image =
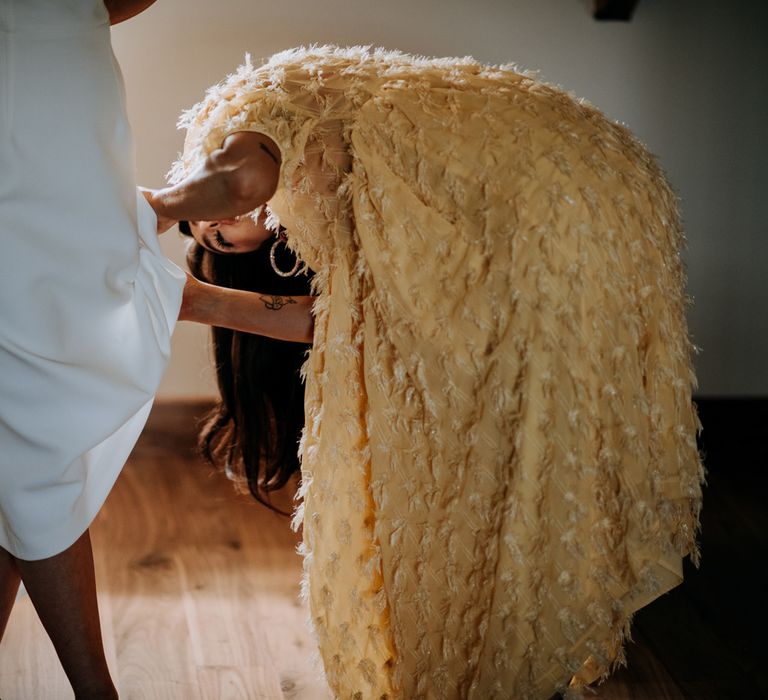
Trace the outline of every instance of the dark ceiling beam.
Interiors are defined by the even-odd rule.
[[[598,20],[614,20],[629,21],[636,6],[638,0],[593,0],[593,17]]]

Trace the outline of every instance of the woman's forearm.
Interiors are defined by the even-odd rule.
[[[129,19],[142,12],[150,6],[154,4],[155,0],[103,0],[109,15],[111,26]]]
[[[256,334],[287,341],[311,343],[313,338],[313,323],[312,306],[315,296],[278,296],[225,288],[207,284],[190,277],[185,287],[180,319]]]
[[[280,168],[280,152],[275,143],[267,136],[252,132],[236,132],[225,139],[221,148],[211,153],[201,165],[185,179],[176,185],[153,191],[145,195],[158,216],[173,220],[211,221],[247,213],[264,204],[271,198],[277,187]]]

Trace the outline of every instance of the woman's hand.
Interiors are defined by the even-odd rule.
[[[203,283],[188,272],[186,274],[187,279],[184,287],[182,301],[179,316],[179,320],[185,320],[195,322],[202,322],[203,312],[201,308],[201,303],[204,299],[204,292],[202,291]]]
[[[154,190],[149,188],[139,187],[139,190],[153,209],[157,218],[157,234],[160,235],[178,223],[176,220],[169,218],[160,213],[157,198],[157,194],[158,190]]]

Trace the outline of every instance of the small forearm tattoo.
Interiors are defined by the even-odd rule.
[[[279,310],[285,306],[291,304],[297,304],[296,300],[291,297],[277,296],[271,295],[269,296],[259,296],[260,300],[264,303],[266,309],[275,311]]]

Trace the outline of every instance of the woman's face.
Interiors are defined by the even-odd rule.
[[[247,214],[234,218],[211,221],[189,221],[191,234],[198,243],[209,250],[216,253],[230,254],[251,252],[259,248],[262,243],[274,234],[265,227],[266,211],[262,208],[255,222],[251,215]]]

